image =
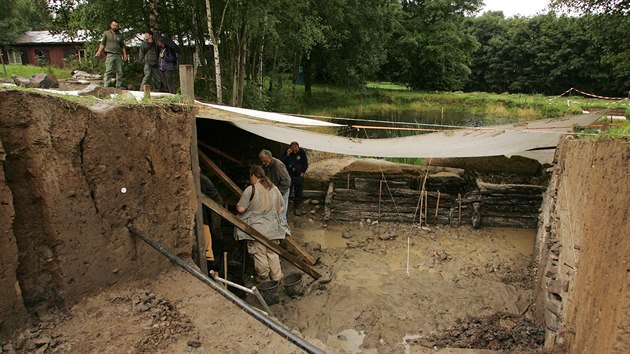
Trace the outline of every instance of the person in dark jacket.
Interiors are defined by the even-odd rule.
[[[274,158],[269,150],[264,149],[259,152],[259,158],[263,166],[265,174],[278,189],[283,196],[284,206],[282,214],[282,219],[286,224],[287,220],[286,215],[287,215],[288,201],[291,183],[291,179],[286,167],[281,160]]]
[[[166,45],[164,40],[160,39],[156,42],[158,43],[159,51],[158,68],[159,66],[160,75],[163,87],[166,91],[173,94],[177,92],[177,76],[175,70],[177,66],[177,55],[174,49]]]
[[[146,85],[150,85],[152,91],[159,91],[160,87],[160,72],[158,66],[158,47],[153,36],[153,32],[149,30],[144,33],[145,40],[141,43],[140,50],[140,58],[144,63],[144,74],[140,89]]]
[[[305,150],[300,148],[298,142],[293,141],[287,151],[282,157],[282,161],[285,165],[291,178],[291,188],[293,189],[295,210],[297,211],[302,201],[304,185],[304,175],[308,168],[308,159]]]

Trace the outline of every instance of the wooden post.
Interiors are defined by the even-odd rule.
[[[201,195],[200,172],[198,151],[197,142],[197,137],[196,118],[193,114],[192,125],[192,136],[190,148],[192,171],[195,188],[195,192],[197,203],[196,202],[197,210],[195,216],[195,220],[199,261],[199,265],[200,269],[203,274],[208,274],[205,252],[206,248],[203,227],[203,215]]]
[[[420,198],[419,217],[419,226],[422,226],[422,216],[424,207],[423,202],[424,204],[424,191],[423,188],[420,192]]]
[[[381,207],[382,189],[382,180],[380,180],[379,183],[379,192],[378,209],[378,221],[380,222],[381,211]]]
[[[143,86],[144,94],[144,99],[150,99],[151,97],[151,86],[149,85],[145,85]]]
[[[223,254],[223,261],[224,275],[224,279],[228,280],[228,258],[227,260],[228,254],[229,253],[225,252]],[[225,287],[227,291],[228,287],[226,283],[225,286]]]
[[[435,214],[436,224],[437,224],[439,208],[440,196],[440,192],[438,189],[437,194],[437,198]]]
[[[187,64],[185,65],[179,65],[180,83],[181,92],[184,97],[189,104],[193,104],[195,99],[194,90],[194,73],[192,65]],[[197,144],[195,142],[195,147]]]
[[[458,193],[458,225],[461,225],[461,214],[462,202],[461,195],[462,194]]]
[[[347,189],[350,189],[350,174],[347,174]]]
[[[425,226],[428,226],[428,191],[425,190],[425,222]]]

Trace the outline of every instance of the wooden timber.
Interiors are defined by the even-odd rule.
[[[257,241],[261,243],[315,279],[319,279],[322,275],[304,261],[296,256],[290,253],[274,243],[258,231],[227,210],[207,196],[202,194],[201,199],[202,203],[225,219],[239,229],[250,235]]]

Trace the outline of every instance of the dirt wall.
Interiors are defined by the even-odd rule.
[[[12,329],[19,323],[24,320],[26,313],[22,301],[19,285],[16,278],[16,271],[18,255],[15,237],[13,233],[12,224],[14,215],[13,204],[13,199],[5,180],[4,169],[0,167],[0,339],[9,335]],[[2,167],[6,156],[1,140],[0,142],[0,166]]]
[[[195,206],[193,183],[190,169],[191,115],[177,106],[133,106],[107,105],[102,102],[90,109],[78,104],[54,97],[17,91],[0,91],[0,136],[7,154],[4,169],[8,186],[11,191],[15,213],[13,228],[18,251],[17,279],[22,289],[24,304],[32,313],[50,307],[61,307],[73,304],[85,294],[121,281],[154,275],[170,267],[170,262],[139,240],[135,240],[126,229],[130,222],[176,254],[190,254]]]
[[[627,142],[623,140],[597,142],[567,138],[560,144],[549,190],[543,205],[542,223],[538,233],[537,253],[539,288],[536,306],[536,318],[547,326],[546,347],[563,342],[570,353],[630,353],[630,247],[630,212],[628,207],[630,198],[630,149]]]

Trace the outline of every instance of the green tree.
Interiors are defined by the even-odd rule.
[[[567,11],[577,10],[583,13],[597,13],[620,14],[627,14],[630,10],[630,1],[626,0],[550,0],[550,7],[560,10],[569,10]]]
[[[482,1],[460,1],[427,0],[423,1],[402,1],[402,14],[397,24],[393,26],[394,31],[392,40],[388,46],[388,62],[383,67],[381,73],[382,77],[389,77],[397,82],[407,84],[415,89],[432,90],[458,90],[462,88],[471,72],[470,68],[473,52],[477,49],[478,44],[474,37],[463,30],[463,23],[465,16],[475,13],[482,5]]]
[[[15,42],[16,38],[28,28],[27,24],[19,15],[17,8],[17,0],[4,0],[0,2],[0,57],[5,75],[7,75],[4,56],[1,52],[6,51]]]

